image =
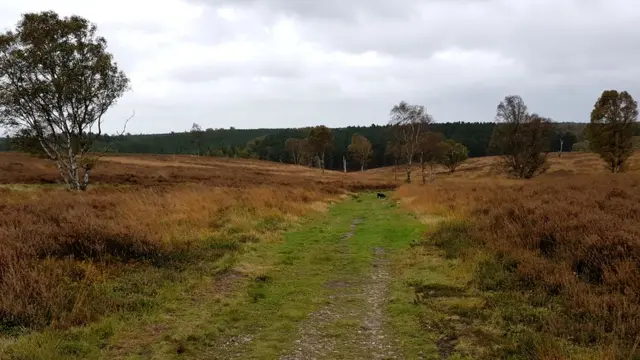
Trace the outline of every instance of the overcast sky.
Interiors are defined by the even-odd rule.
[[[390,107],[402,100],[424,105],[438,122],[465,121],[493,121],[497,104],[508,94],[521,94],[530,110],[558,121],[586,122],[597,96],[606,88],[625,90],[640,98],[640,2],[634,0],[58,0],[1,0],[0,5],[0,29],[13,28],[23,12],[53,10],[63,15],[78,14],[98,24],[99,34],[106,37],[111,52],[132,81],[132,88],[107,115],[110,132],[118,129],[133,110],[137,113],[127,129],[133,133],[151,133],[187,130],[193,122],[216,128],[296,127],[323,124],[334,126],[386,124]]]

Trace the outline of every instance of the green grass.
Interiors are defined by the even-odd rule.
[[[466,311],[474,312],[482,305],[467,287],[472,277],[472,273],[455,260],[446,258],[442,252],[425,246],[416,246],[404,250],[396,257],[394,265],[394,276],[395,280],[392,284],[391,299],[389,310],[396,336],[400,339],[406,358],[440,359],[438,341],[453,333],[458,337],[461,329],[457,324],[461,318],[456,312]],[[481,352],[482,346],[472,345],[470,351],[466,351],[457,358],[466,359]]]
[[[374,248],[381,247],[393,251],[407,246],[419,233],[421,226],[409,215],[397,210],[394,203],[377,201],[373,195],[361,195],[359,201],[348,201],[333,206],[327,214],[311,219],[297,230],[285,234],[283,243],[267,245],[258,243],[253,252],[248,253],[239,261],[268,269],[264,274],[268,281],[258,281],[254,278],[247,281],[247,294],[236,298],[235,302],[222,311],[215,314],[214,318],[204,319],[200,332],[204,330],[212,343],[224,343],[227,339],[237,337],[250,337],[251,341],[229,350],[230,354],[242,354],[242,359],[272,359],[293,349],[300,325],[310,313],[328,304],[331,291],[326,285],[335,280],[356,282],[371,269]],[[349,331],[357,331],[359,322],[349,318],[343,318],[327,324],[326,332],[339,343],[341,338],[349,337]],[[185,357],[224,356],[219,349],[212,349],[199,340],[186,345],[190,353]],[[351,223],[358,222],[352,237],[345,241],[345,234],[351,232]],[[346,306],[358,307],[358,303]],[[185,335],[189,329],[182,329]]]
[[[396,329],[395,333],[403,342],[406,358],[440,359],[444,357],[451,359],[597,359],[612,358],[610,348],[578,346],[565,339],[553,336],[546,327],[549,320],[557,316],[558,305],[547,296],[538,296],[531,292],[520,292],[513,290],[514,272],[515,267],[511,263],[499,260],[485,252],[468,234],[466,221],[454,220],[443,220],[421,241],[399,253],[395,258],[393,290],[390,311]],[[614,358],[629,359],[629,354],[619,354]]]
[[[363,194],[354,199],[336,204],[326,213],[315,214],[285,233],[281,240],[267,243],[237,239],[240,234],[228,233],[229,239],[218,239],[214,242],[230,252],[225,257],[188,265],[182,269],[134,269],[114,283],[105,285],[113,295],[132,302],[128,310],[106,317],[89,326],[61,331],[50,329],[21,336],[17,339],[5,338],[0,342],[0,359],[121,359],[224,358],[233,354],[245,359],[271,359],[292,349],[301,324],[313,311],[330,303],[329,294],[336,291],[326,285],[336,280],[357,282],[370,271],[375,247],[383,247],[392,256],[418,238],[423,228],[412,215],[398,209],[392,201],[378,201],[373,194]],[[345,318],[326,324],[326,332],[339,341],[358,327],[358,321]],[[257,231],[275,232],[283,229],[281,219],[270,218],[259,222]],[[352,237],[345,241],[345,234],[351,232],[354,221],[358,223]],[[356,300],[343,306],[358,308],[362,306]]]
[[[133,268],[116,282],[104,285],[111,294],[131,304],[121,313],[113,314],[89,326],[63,331],[53,329],[0,340],[0,358],[5,359],[276,359],[298,347],[301,330],[319,309],[328,309],[337,316],[313,324],[332,344],[333,353],[323,356],[328,359],[369,359],[372,351],[355,341],[368,311],[367,298],[357,295],[371,273],[376,250],[383,249],[390,276],[388,297],[384,304],[383,329],[394,345],[398,358],[415,359],[519,359],[543,345],[549,347],[566,345],[517,325],[528,319],[535,323],[546,314],[539,308],[526,307],[518,297],[505,297],[493,291],[501,288],[502,267],[496,267],[480,254],[469,254],[464,223],[458,222],[430,229],[390,200],[377,200],[374,194],[361,194],[331,207],[328,212],[314,214],[294,225],[274,216],[257,222],[257,227],[226,231],[214,239],[203,239],[204,246],[215,253],[226,252],[224,257],[207,259],[204,254],[182,268]],[[279,240],[262,241],[255,234],[283,232]],[[577,349],[566,354],[579,354]]]

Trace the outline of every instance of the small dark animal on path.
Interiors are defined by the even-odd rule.
[[[386,195],[383,193],[377,193],[377,197],[378,199],[382,199],[386,198]]]

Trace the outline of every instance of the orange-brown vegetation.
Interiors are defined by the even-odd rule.
[[[557,153],[550,153],[548,158],[550,165],[550,169],[539,177],[541,178],[552,177],[556,177],[561,179],[566,176],[583,174],[590,175],[609,172],[606,168],[605,164],[596,153],[566,153],[559,157]],[[466,161],[456,169],[454,173],[449,175],[445,168],[439,169],[439,174],[445,179],[457,178],[462,179],[489,179],[501,181],[505,178],[501,170],[496,165],[496,157],[483,157],[481,158],[472,158]],[[394,180],[394,172],[393,167],[385,167],[367,171],[367,179]],[[640,155],[637,154],[629,159],[628,172],[632,173],[640,170]],[[399,165],[398,170],[398,179],[403,180],[402,173],[404,169],[403,165]],[[420,168],[416,166],[412,171],[419,172]]]
[[[466,166],[468,170],[453,176],[442,176],[431,185],[405,185],[396,194],[407,207],[424,216],[425,220],[442,219],[441,226],[431,237],[435,244],[443,248],[447,256],[460,257],[476,265],[475,285],[481,290],[521,296],[534,309],[531,314],[519,313],[512,322],[583,345],[597,344],[627,350],[637,342],[640,331],[640,210],[640,173],[633,171],[615,175],[607,174],[602,163],[593,154],[573,154],[552,159],[552,169],[535,180],[516,181],[490,175],[488,159],[471,160]],[[474,162],[483,163],[483,168],[476,169]]]
[[[323,185],[329,188],[341,188],[348,187],[353,189],[382,188],[393,188],[397,185],[387,179],[368,177],[364,178],[356,173],[345,174],[338,172],[328,172],[320,177],[318,170],[300,166],[274,163],[255,160],[203,157],[182,155],[115,155],[102,158],[100,163],[92,173],[92,184],[159,186],[181,184],[194,182],[214,186],[247,187],[258,185],[290,186]],[[50,161],[19,153],[0,153],[0,184],[53,184],[62,181],[54,164]]]
[[[59,186],[35,186],[27,185],[59,182],[56,168],[49,162],[22,154],[0,153],[0,183],[9,184],[0,186],[0,311],[0,329],[23,327],[64,326],[86,323],[107,312],[142,306],[134,293],[154,290],[151,284],[140,285],[138,289],[126,289],[112,283],[122,275],[148,268],[165,268],[180,269],[184,264],[213,259],[241,247],[243,243],[263,240],[297,217],[318,209],[327,201],[351,190],[393,187],[391,183],[364,181],[337,173],[328,172],[322,177],[318,171],[302,167],[251,161],[162,156],[115,156],[107,158],[95,169],[93,186],[83,193],[70,192]]]

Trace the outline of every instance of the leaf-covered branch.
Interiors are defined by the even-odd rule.
[[[25,129],[35,136],[50,159],[56,162],[63,179],[73,189],[85,189],[89,181],[89,174],[95,162],[85,159],[93,144],[102,134],[103,116],[129,88],[129,80],[113,60],[113,56],[107,52],[107,44],[104,38],[96,35],[97,27],[86,19],[76,16],[61,18],[54,12],[46,12],[25,14],[14,31],[8,31],[0,36],[0,125],[19,131]]]

